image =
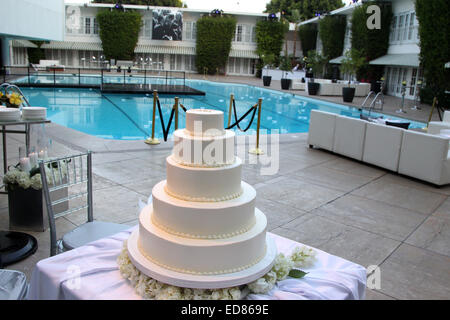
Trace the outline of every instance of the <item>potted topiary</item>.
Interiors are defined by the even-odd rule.
[[[264,66],[264,70],[266,70],[266,75],[263,75],[263,82],[264,86],[270,86],[271,82],[271,76],[268,76],[267,73],[267,68],[273,67],[272,66],[275,60],[275,55],[273,54],[265,54],[267,55],[262,55],[261,58],[263,62]]]
[[[311,69],[313,73],[313,75],[319,76],[323,73],[323,69],[326,63],[326,58],[321,55],[321,54],[316,52],[315,50],[310,50],[312,51],[309,51],[307,59],[306,58],[307,64],[307,68]],[[308,94],[311,95],[317,95],[320,88],[320,83],[318,83],[314,82],[314,78],[311,78],[308,82]]]
[[[291,79],[286,78],[289,71],[290,73],[291,69],[291,65],[290,60],[287,56],[284,56],[281,61],[280,67],[278,68],[283,71],[283,75],[281,79],[281,88],[284,90],[289,90],[290,88],[291,83]]]
[[[348,87],[342,87],[343,101],[346,102],[351,103],[354,99],[356,88],[350,87],[351,81],[355,77],[357,72],[365,63],[365,59],[357,49],[351,49],[346,52],[344,58],[341,63],[341,72],[349,76]]]

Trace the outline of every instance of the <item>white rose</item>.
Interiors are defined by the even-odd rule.
[[[291,259],[286,257],[285,257],[283,253],[279,253],[281,254],[278,254],[275,260],[275,263],[272,269],[273,273],[274,271],[277,277],[277,280],[284,280],[288,275],[290,271],[293,267],[293,263]]]

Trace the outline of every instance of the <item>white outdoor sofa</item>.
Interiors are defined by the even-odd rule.
[[[428,133],[433,134],[439,134],[441,130],[446,130],[450,129],[450,111],[446,111],[444,112],[443,121],[431,121],[429,124],[428,129]]]
[[[342,96],[342,87],[349,87],[356,88],[355,93],[355,97],[366,97],[370,91],[370,84],[366,83],[350,84],[349,86],[348,81],[344,81],[340,80],[336,83],[333,83],[332,80],[322,79],[315,79],[314,82],[320,84],[318,95],[325,96]],[[307,83],[302,83],[301,80],[294,80],[292,83],[292,90],[296,90],[307,91]]]
[[[440,186],[450,184],[450,162],[449,139],[438,136],[399,128],[338,115],[312,109],[308,139],[309,147],[317,147],[361,161],[381,167],[385,169],[415,178]]]

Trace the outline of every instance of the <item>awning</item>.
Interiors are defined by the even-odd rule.
[[[370,62],[369,64],[374,65],[400,66],[418,67],[420,66],[419,55],[417,54],[389,54],[387,55],[386,55],[371,61]]]
[[[97,51],[103,51],[101,43],[97,42],[77,42],[55,41],[50,41],[50,43],[46,43],[41,46],[41,48],[46,49],[53,49],[74,50]]]
[[[341,64],[345,57],[346,56],[342,56],[335,58],[329,61],[329,63],[334,64]]]
[[[230,53],[229,57],[243,58],[254,59],[258,59],[259,57],[254,50],[240,50],[232,49]]]
[[[195,55],[195,47],[172,46],[158,46],[152,45],[138,44],[133,52],[138,53],[152,53],[169,54],[190,55]]]
[[[102,44],[100,43],[82,42],[74,42],[72,48],[70,49],[75,50],[94,51],[103,51]]]
[[[18,47],[33,48],[37,48],[38,46],[30,41],[26,40],[19,39],[16,39],[12,40],[12,47]]]

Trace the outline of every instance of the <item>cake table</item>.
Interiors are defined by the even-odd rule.
[[[134,290],[129,281],[123,278],[120,274],[116,260],[123,247],[123,243],[137,227],[128,230],[107,238],[101,239],[79,248],[39,261],[33,271],[31,278],[28,299],[57,300],[79,300],[83,299],[100,300],[106,299],[127,300],[138,300],[142,299]],[[315,249],[317,253],[315,263],[309,268],[304,269],[308,274],[302,279],[288,279],[278,282],[275,288],[266,295],[249,294],[245,299],[306,300],[324,300],[328,299],[339,300],[352,300],[365,299],[366,271],[364,267],[328,253]],[[301,246],[301,244],[268,232],[268,234],[275,242],[279,252],[288,254],[297,246]]]

